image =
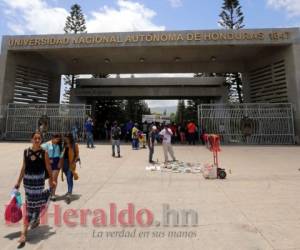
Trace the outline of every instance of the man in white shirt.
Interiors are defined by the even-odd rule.
[[[168,126],[169,125],[165,125],[164,128],[159,134],[162,138],[162,142],[164,153],[165,163],[169,162],[168,161],[168,152],[174,161],[176,161],[176,158],[175,158],[171,142],[171,138],[173,134],[171,130]]]

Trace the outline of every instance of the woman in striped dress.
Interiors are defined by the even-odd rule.
[[[46,151],[41,148],[42,137],[40,132],[33,133],[31,138],[32,146],[29,148],[24,150],[23,165],[15,188],[19,188],[23,179],[24,190],[25,188],[26,212],[23,227],[19,241],[20,244],[25,244],[26,240],[27,233],[29,226],[33,229],[39,225],[40,215],[43,209],[45,209],[48,201],[50,197],[50,190],[45,190],[45,177],[49,175],[49,180],[50,188],[54,188],[55,184],[52,179],[52,174],[49,157]]]

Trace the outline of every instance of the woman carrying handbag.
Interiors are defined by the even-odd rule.
[[[19,177],[15,186],[16,189],[19,189],[22,181],[24,186],[25,192],[25,198],[26,212],[20,239],[19,240],[19,244],[25,244],[26,240],[27,234],[29,227],[32,229],[38,226],[40,222],[41,213],[47,206],[51,193],[51,188],[54,189],[56,184],[52,178],[52,172],[49,157],[46,151],[42,149],[41,144],[42,140],[42,136],[40,132],[34,132],[31,137],[32,146],[24,150],[23,162]],[[45,190],[45,180],[48,175],[50,188]]]

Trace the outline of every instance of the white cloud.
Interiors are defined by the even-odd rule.
[[[52,7],[51,5],[44,0],[0,0],[0,10],[7,19],[7,26],[12,33],[17,34],[47,34],[64,33],[63,29],[65,24],[66,18],[69,14],[69,11],[63,8]],[[113,7],[105,6],[97,11],[93,11],[92,13],[86,13],[86,25],[89,32],[108,32],[131,31],[144,31],[165,30],[165,26],[160,26],[153,23],[153,19],[156,14],[154,11],[137,2],[126,0],[117,0],[117,7]],[[52,0],[52,3],[56,3],[56,0]]]
[[[146,31],[163,30],[166,28],[163,26],[159,26],[155,25],[152,21],[153,17],[157,14],[152,10],[147,8],[143,5],[139,3],[131,1],[122,0],[118,0],[117,3],[118,7],[116,8],[105,6],[99,10],[91,13],[91,18],[87,22],[87,27],[89,32],[107,32],[130,31]]]
[[[181,7],[183,5],[182,0],[168,0],[172,7],[174,8]]]
[[[22,34],[31,33],[36,34],[63,33],[63,29],[67,15],[68,15],[68,11],[63,8],[55,8],[48,5],[45,1],[41,0],[1,0],[2,4],[6,9],[5,13],[8,20],[7,26],[13,33],[18,34]]]
[[[63,8],[53,7],[44,0],[0,0],[0,2],[3,7],[1,8],[3,13],[7,19],[7,27],[15,34],[43,34],[64,33],[63,29],[65,24],[66,18],[69,14],[68,10]],[[97,11],[93,11],[92,13],[86,13],[86,25],[89,32],[107,32],[130,31],[138,31],[165,30],[164,26],[155,25],[152,20],[156,13],[152,10],[137,2],[126,0],[117,0],[117,7],[113,7],[105,6]]]
[[[287,12],[290,17],[296,16],[300,16],[300,0],[267,0],[267,2],[268,6],[269,6],[276,9],[283,9]]]

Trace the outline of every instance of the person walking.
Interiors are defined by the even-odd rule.
[[[186,140],[186,135],[185,137],[186,131],[184,124],[180,124],[179,129],[178,128],[180,135],[180,140],[181,144],[184,144]]]
[[[115,147],[117,147],[118,158],[120,158],[121,157],[120,152],[120,143],[121,135],[121,131],[120,127],[119,127],[117,122],[115,121],[111,130],[111,134],[112,150],[112,157],[115,157]]]
[[[176,143],[177,139],[177,125],[173,122],[171,126],[170,127],[171,130],[173,134],[172,136],[171,143]]]
[[[188,139],[189,145],[193,144],[194,146],[195,144],[195,143],[197,128],[194,122],[193,121],[189,121],[188,125],[187,123]]]
[[[139,148],[139,137],[138,133],[139,133],[138,125],[139,124],[135,123],[133,128],[132,129],[132,149],[134,150],[138,150]]]
[[[74,124],[72,128],[72,134],[75,141],[78,141],[79,137],[78,136],[78,128],[77,124]]]
[[[146,141],[148,138],[149,130],[149,126],[147,121],[145,121],[142,126],[142,131],[144,135],[145,133],[146,139],[145,137]]]
[[[62,152],[62,139],[60,134],[54,134],[51,140],[41,145],[41,146],[48,154],[51,166],[52,171],[53,181],[57,184],[60,167],[61,169],[63,163],[61,154]],[[56,201],[57,196],[56,198],[55,192],[57,187],[57,185],[56,186],[52,191],[51,199],[52,201]]]
[[[173,134],[171,130],[168,125],[165,125],[163,129],[161,130],[159,134],[162,138],[162,143],[164,154],[165,163],[169,162],[168,161],[168,152],[174,161],[176,161],[176,159],[174,155],[174,153],[171,142],[171,138]]]
[[[91,145],[91,148],[94,148],[93,131],[94,126],[93,122],[91,118],[88,118],[84,125],[86,134],[87,144],[87,148],[90,148]]]
[[[72,134],[67,134],[65,137],[64,148],[62,155],[63,153],[63,173],[65,174],[67,181],[68,190],[66,194],[66,201],[68,205],[71,201],[71,197],[73,192],[73,179],[78,181],[79,177],[76,171],[76,164],[79,160],[80,162],[79,152],[79,148],[78,144],[74,141]],[[63,177],[62,175],[62,179],[63,181]]]
[[[131,141],[132,137],[132,129],[134,125],[132,121],[131,120],[127,122],[125,126],[126,127],[125,132],[126,133],[125,138],[125,142]]]
[[[148,135],[148,140],[149,156],[149,163],[153,164],[154,163],[153,159],[154,149],[155,142],[157,135],[157,128],[156,126],[152,126],[151,130]]]
[[[39,132],[34,132],[31,137],[32,146],[24,150],[23,161],[22,167],[15,188],[19,190],[22,180],[24,185],[25,193],[25,199],[26,211],[23,227],[19,241],[20,247],[24,246],[27,239],[27,234],[29,227],[32,229],[38,226],[40,222],[40,217],[43,210],[47,208],[47,204],[49,200],[51,194],[50,190],[55,188],[56,183],[53,181],[52,174],[49,157],[47,152],[41,148],[42,134]],[[50,188],[45,190],[45,179],[48,175]]]

